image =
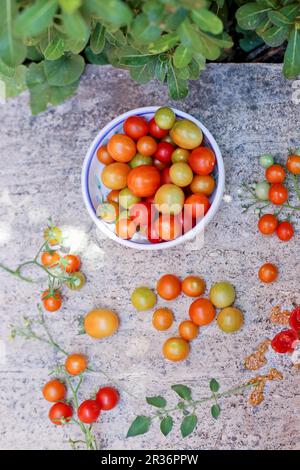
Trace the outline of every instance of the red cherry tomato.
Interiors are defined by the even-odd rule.
[[[171,178],[170,177],[170,169],[168,166],[161,171],[161,185],[166,184],[171,184],[172,182]]]
[[[103,387],[98,390],[98,391],[96,395],[96,400],[100,406],[101,410],[110,410],[112,409],[118,404],[119,400],[119,393],[115,388],[109,387]]]
[[[296,307],[291,313],[289,320],[289,325],[290,323],[291,328],[299,333],[300,331],[300,307]]]
[[[206,214],[210,207],[210,202],[206,195],[200,193],[196,193],[186,198],[184,205],[184,211],[188,217],[191,214],[194,219],[197,219],[202,217]]]
[[[275,164],[267,168],[266,171],[265,176],[266,174],[266,180],[270,183],[274,184],[275,183],[281,183],[284,181],[286,174],[285,170],[281,165]]]
[[[138,116],[131,116],[126,119],[124,123],[124,130],[127,135],[133,139],[136,140],[147,135],[148,133],[148,123],[145,118]]]
[[[60,261],[60,256],[57,252],[53,251],[46,251],[42,253],[41,258],[42,264],[46,267],[53,267],[57,266],[59,259]]]
[[[216,158],[214,152],[209,148],[201,146],[193,150],[189,156],[188,162],[192,169],[194,173],[205,176],[211,174],[216,164]]]
[[[73,410],[71,406],[66,404],[66,403],[61,402],[57,402],[50,408],[49,413],[49,419],[56,425],[61,425],[66,422],[69,422],[73,414]]]
[[[158,169],[153,166],[147,165],[142,165],[131,170],[128,176],[127,181],[128,188],[138,197],[148,197],[154,195],[160,185],[160,173]]]
[[[278,275],[278,269],[274,264],[268,263],[264,263],[260,268],[258,274],[260,281],[266,283],[271,283],[275,281],[277,279]]]
[[[164,214],[159,216],[155,221],[153,225],[153,229],[159,238],[165,241],[169,241],[174,239],[182,235],[182,226],[179,219],[171,215]]]
[[[69,255],[64,256],[64,261],[65,259],[67,263],[63,265],[66,272],[68,273],[72,273],[78,271],[81,263],[79,257],[76,255],[69,254]]]
[[[269,191],[269,199],[273,204],[278,205],[284,204],[288,199],[288,191],[286,187],[283,184],[279,183],[275,183],[274,185],[273,183]]]
[[[129,215],[136,225],[137,226],[148,227],[148,226],[154,218],[157,213],[157,212],[154,205],[149,202],[145,201],[143,201],[133,205],[129,210]]]
[[[277,227],[276,232],[279,239],[283,241],[288,241],[292,238],[294,234],[294,230],[293,226],[290,222],[286,221],[282,221]]]
[[[278,333],[273,339],[271,343],[272,348],[278,353],[288,353],[293,352],[294,349],[293,344],[297,339],[298,341],[298,335],[296,331],[287,329]]]
[[[97,420],[99,416],[101,411],[99,403],[95,400],[85,400],[85,401],[81,403],[77,411],[77,414],[80,421],[87,424],[91,424]]]
[[[42,293],[41,297],[45,310],[52,312],[56,311],[60,309],[62,304],[62,299],[59,290],[55,290],[51,291],[47,290]]]
[[[164,130],[160,128],[159,128],[154,119],[153,117],[149,122],[149,132],[152,136],[156,138],[161,139],[167,135],[168,135],[169,131],[168,130]]]
[[[274,233],[278,225],[278,221],[276,217],[272,214],[263,214],[265,215],[261,216],[258,222],[258,228],[260,232],[264,235],[270,235]]]
[[[174,150],[174,146],[171,144],[167,142],[159,142],[157,146],[157,149],[155,153],[155,158],[161,162],[164,163],[171,163],[172,158],[172,154]]]

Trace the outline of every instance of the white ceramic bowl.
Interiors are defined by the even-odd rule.
[[[98,147],[107,143],[110,137],[117,133],[123,133],[123,123],[127,117],[137,115],[142,116],[149,120],[153,117],[158,107],[152,106],[134,109],[123,114],[114,119],[108,124],[98,133],[87,152],[83,165],[82,174],[82,192],[84,201],[88,211],[92,219],[100,230],[108,237],[120,244],[129,247],[142,250],[155,250],[173,247],[191,239],[205,228],[215,215],[220,205],[224,189],[225,174],[222,156],[219,148],[215,140],[209,131],[202,123],[192,116],[184,112],[173,108],[173,110],[178,118],[189,119],[199,126],[203,132],[205,144],[212,148],[216,156],[217,164],[214,170],[214,175],[216,182],[216,189],[210,197],[211,207],[205,216],[197,223],[195,227],[181,236],[173,240],[160,243],[151,243],[146,240],[137,233],[131,240],[125,240],[117,236],[114,231],[114,224],[106,223],[96,216],[96,210],[101,200],[105,200],[110,189],[106,188],[101,181],[101,173],[104,167],[99,161],[96,154]]]

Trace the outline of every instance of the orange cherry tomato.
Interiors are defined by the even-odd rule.
[[[130,137],[135,140],[137,140],[142,137],[147,135],[148,131],[149,125],[145,118],[144,118],[140,116],[129,116],[125,121],[123,126],[124,128],[125,133]]]
[[[119,196],[120,190],[113,190],[109,192],[107,196],[107,200],[110,202],[119,203]]]
[[[274,164],[267,168],[265,173],[266,179],[269,183],[281,183],[284,181],[286,174],[285,169],[280,165],[278,164]]]
[[[50,402],[57,402],[64,399],[66,395],[67,391],[65,386],[63,383],[58,380],[51,380],[44,385],[42,392],[44,399]]]
[[[260,280],[265,283],[271,283],[275,281],[277,279],[278,275],[278,269],[274,264],[268,263],[266,263],[260,267],[258,274]]]
[[[182,282],[182,290],[185,295],[192,297],[198,297],[202,295],[205,291],[206,286],[205,281],[201,278],[197,276],[187,276]]]
[[[65,368],[67,372],[71,375],[77,375],[83,372],[87,367],[87,361],[85,357],[81,354],[72,354],[67,357],[67,358],[65,362]]]
[[[188,162],[192,169],[195,174],[202,175],[209,175],[213,170],[216,164],[216,158],[214,152],[209,148],[200,146],[192,151],[189,157]]]
[[[295,175],[300,175],[300,156],[298,155],[289,155],[286,165],[289,172]]]
[[[46,267],[53,267],[57,266],[59,259],[60,261],[60,256],[57,252],[47,251],[45,252],[43,252],[41,256],[41,260],[42,264]]]
[[[64,258],[62,259],[66,260],[67,264],[65,265],[63,265],[63,267],[67,273],[72,273],[78,271],[80,267],[81,263],[79,257],[76,255],[71,254],[64,256]]]
[[[194,177],[190,186],[192,193],[200,193],[204,194],[208,196],[212,194],[215,188],[215,182],[214,178],[210,175],[194,175]]]
[[[150,156],[154,155],[157,149],[157,144],[154,138],[150,136],[144,136],[140,138],[139,139],[137,143],[137,149],[139,153],[145,156]]]
[[[184,204],[184,210],[187,215],[188,216],[192,216],[192,218],[197,219],[202,217],[206,214],[210,207],[210,202],[206,195],[201,193],[197,193],[195,194],[191,194],[193,195],[187,197]]]
[[[105,165],[107,165],[114,162],[114,160],[108,152],[107,150],[107,146],[105,145],[101,146],[100,146],[97,151],[97,157],[100,162]]]
[[[134,235],[136,232],[137,227],[133,220],[129,219],[131,218],[122,217],[117,220],[117,221],[115,229],[118,236],[123,239],[131,239]]]
[[[198,336],[199,332],[199,328],[195,323],[190,320],[186,320],[182,322],[181,322],[179,326],[179,333],[182,338],[188,341],[195,339]]]
[[[188,356],[189,352],[189,343],[185,340],[182,338],[177,337],[173,337],[171,338],[170,338],[164,343],[163,348],[163,354],[165,358],[171,361],[177,362],[183,360]]]
[[[136,196],[141,197],[148,197],[154,195],[157,189],[159,188],[161,179],[159,170],[153,166],[147,165],[142,165],[131,170],[128,176],[127,183],[128,187]]]
[[[180,279],[176,276],[171,274],[167,274],[165,275],[164,275],[158,280],[156,288],[158,293],[160,297],[164,298],[166,300],[172,300],[179,296],[181,292],[181,283]]]
[[[84,321],[84,327],[85,331],[90,337],[98,339],[102,339],[113,335],[119,326],[119,320],[118,316],[114,311],[106,309],[95,309],[86,314]]]
[[[167,308],[158,308],[154,313],[152,319],[152,323],[155,329],[162,331],[166,330],[171,327],[172,324],[174,319],[173,314],[171,310]]]
[[[260,232],[264,235],[270,235],[274,233],[278,225],[278,219],[272,214],[265,214],[260,217],[260,218],[258,222],[258,228]]]
[[[158,217],[152,225],[152,231],[156,234],[157,238],[165,241],[169,241],[174,239],[182,235],[182,225],[181,220],[177,217],[172,215],[164,214]]]
[[[199,326],[203,326],[207,325],[212,322],[215,317],[216,313],[215,308],[209,299],[201,298],[194,301],[190,306],[189,310],[189,314],[191,319],[195,324]]]
[[[110,139],[107,145],[107,149],[112,158],[118,162],[124,162],[124,163],[128,162],[133,158],[136,153],[136,145],[134,141],[127,135],[121,134],[114,134]]]
[[[273,204],[278,205],[284,204],[288,199],[288,191],[286,187],[282,184],[280,183],[276,183],[271,185],[271,187],[269,191],[269,199]]]
[[[127,186],[127,177],[131,169],[126,163],[114,162],[114,163],[107,165],[103,170],[101,174],[101,178],[104,185],[108,188],[112,190],[121,190]]]
[[[47,290],[42,293],[42,302],[45,309],[46,310],[52,312],[59,310],[62,304],[62,299],[60,294],[58,290],[51,292]]]

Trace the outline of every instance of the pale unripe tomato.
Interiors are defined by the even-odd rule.
[[[173,214],[175,215],[180,213],[183,207],[185,198],[183,190],[177,186],[173,184],[164,184],[157,190],[155,195],[154,202],[157,209],[160,212],[164,214]]]
[[[170,177],[173,183],[178,186],[181,187],[185,187],[189,185],[192,181],[193,179],[193,172],[190,166],[186,163],[182,162],[178,162],[173,164],[170,169]]]
[[[131,296],[131,301],[133,305],[137,310],[141,311],[148,310],[152,308],[153,308],[156,303],[157,299],[156,295],[151,289],[141,286],[143,287],[139,287],[134,290]]]
[[[156,124],[162,129],[167,130],[171,129],[175,122],[176,118],[176,116],[174,112],[171,108],[166,107],[162,107],[157,110],[154,117]]]
[[[235,289],[232,284],[227,281],[223,281],[214,284],[211,288],[209,296],[211,301],[215,307],[219,308],[223,308],[228,307],[234,303],[235,297]]]
[[[171,137],[175,144],[182,148],[187,149],[193,149],[200,146],[203,139],[203,134],[200,128],[193,122],[186,119],[176,121],[170,132]]]
[[[228,307],[221,310],[217,318],[217,323],[220,329],[225,332],[227,333],[231,333],[237,331],[242,327],[244,320],[243,314],[242,313],[238,308],[232,307]]]
[[[261,200],[268,200],[269,196],[270,185],[267,181],[263,181],[256,184],[255,189],[256,196]]]

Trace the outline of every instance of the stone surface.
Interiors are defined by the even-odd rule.
[[[178,428],[174,429],[171,438],[164,438],[154,425],[146,436],[125,439],[129,424],[138,413],[148,413],[149,407],[142,402],[145,395],[165,394],[173,404],[175,395],[169,388],[174,382],[192,385],[195,397],[207,396],[209,379],[216,376],[224,389],[244,382],[253,375],[243,370],[242,361],[264,337],[271,337],[280,329],[269,324],[268,315],[271,305],[300,303],[299,282],[299,232],[289,244],[257,235],[255,214],[242,215],[238,194],[242,181],[263,177],[257,165],[257,154],[268,152],[285,156],[290,147],[300,146],[300,105],[293,101],[294,86],[282,78],[280,66],[274,65],[230,65],[209,65],[199,81],[192,83],[189,97],[181,103],[170,103],[165,88],[154,82],[141,87],[131,81],[126,72],[89,66],[76,95],[69,101],[36,117],[30,115],[26,94],[0,107],[0,142],[1,162],[0,185],[0,260],[13,268],[19,261],[31,258],[41,241],[41,230],[50,215],[58,224],[72,229],[75,234],[74,249],[78,248],[88,283],[81,292],[64,292],[64,304],[60,313],[46,314],[50,328],[66,350],[86,353],[95,367],[102,368],[140,399],[136,400],[123,393],[119,409],[104,414],[95,428],[100,447],[111,449],[300,449],[300,422],[296,412],[300,405],[299,373],[292,369],[288,356],[268,355],[268,366],[277,366],[284,374],[284,382],[270,384],[264,402],[256,410],[247,405],[247,393],[221,401],[222,414],[217,422],[211,418],[208,405],[199,410],[199,422],[196,432],[185,440],[181,439]],[[222,150],[226,169],[226,192],[232,201],[223,202],[218,214],[206,231],[203,249],[191,250],[187,247],[150,253],[126,249],[108,240],[100,240],[82,202],[80,183],[80,174],[83,158],[98,129],[122,112],[138,106],[172,104],[196,116],[212,131]],[[19,323],[23,315],[35,317],[40,287],[23,283],[1,270],[1,352],[0,377],[0,414],[1,418],[0,447],[4,449],[69,449],[68,438],[79,435],[73,426],[56,429],[47,419],[49,404],[42,399],[40,390],[50,371],[63,358],[44,344],[17,339],[8,343],[9,323]],[[192,345],[189,360],[178,364],[166,362],[161,355],[163,339],[176,332],[178,322],[187,317],[189,300],[183,297],[172,304],[177,322],[168,333],[158,333],[151,328],[151,312],[135,313],[130,304],[130,292],[138,285],[154,286],[159,275],[171,271],[183,277],[189,273],[200,273],[209,285],[214,281],[226,278],[236,284],[237,304],[245,313],[245,327],[233,336],[222,334],[215,324],[206,329]],[[95,306],[110,306],[120,314],[121,326],[117,334],[104,342],[77,335],[77,318]],[[274,285],[260,285],[257,279],[257,268],[266,260],[274,261],[280,268],[280,280]],[[99,385],[108,382],[101,376],[86,379],[82,398],[88,398]]]

